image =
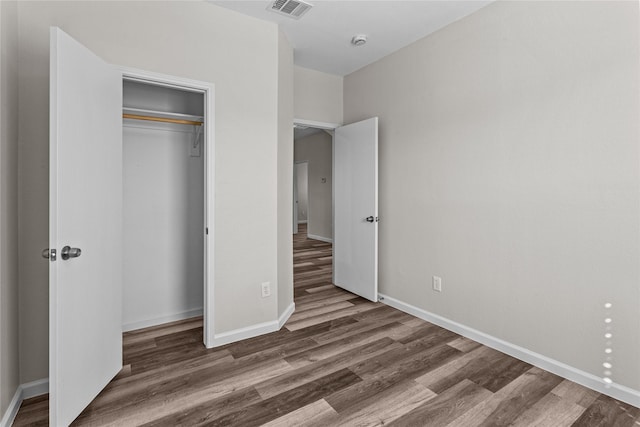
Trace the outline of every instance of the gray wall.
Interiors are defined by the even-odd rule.
[[[20,337],[21,383],[48,377],[48,275],[46,263],[41,261],[40,252],[48,244],[48,96],[49,26],[57,25],[110,63],[215,83],[215,227],[214,231],[215,333],[227,332],[275,320],[278,312],[277,295],[261,298],[261,282],[278,283],[278,118],[279,100],[278,75],[289,65],[278,62],[279,34],[276,25],[249,18],[205,2],[20,2],[18,7],[20,55],[19,60],[20,166]],[[261,216],[254,216],[254,206],[261,206]]]
[[[17,65],[18,59],[17,4],[12,1],[1,1],[0,6],[0,168],[0,418],[2,418],[19,385],[18,322],[18,219],[17,213],[18,199],[18,115],[18,72]]]
[[[293,75],[294,79],[294,100],[295,118],[319,122],[338,124],[342,124],[343,116],[343,77],[295,66]]]
[[[613,381],[640,391],[640,196],[638,79],[639,71],[638,2],[497,2],[345,78],[345,122],[352,122],[372,116],[380,116],[380,236],[380,292],[602,378],[605,353],[604,319],[610,315],[613,321]],[[442,294],[431,291],[431,275],[442,276]]]
[[[333,239],[332,202],[332,137],[323,131],[295,140],[294,161],[308,161],[308,199],[307,231],[310,237],[316,236],[325,239]],[[324,177],[326,182],[321,182]]]
[[[281,320],[283,313],[293,305],[293,273],[292,218],[293,214],[291,205],[293,196],[293,119],[294,115],[293,96],[294,91],[293,80],[293,49],[283,32],[279,30],[278,43],[278,133],[277,178],[278,188],[277,205],[278,211],[277,225],[278,271],[277,299],[278,303],[278,316]],[[255,175],[251,176],[255,179]]]
[[[308,162],[301,162],[296,164],[296,168],[297,192],[297,205],[298,213],[297,217],[300,224],[302,222],[307,223],[308,205]]]

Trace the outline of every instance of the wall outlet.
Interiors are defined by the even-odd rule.
[[[265,282],[261,284],[262,297],[265,298],[270,296],[271,294],[270,282]]]
[[[432,279],[432,286],[434,291],[441,292],[442,290],[442,281],[441,277],[435,276],[433,276]]]

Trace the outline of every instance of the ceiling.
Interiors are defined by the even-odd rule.
[[[317,133],[322,132],[322,130],[317,128],[309,127],[304,127],[294,126],[294,141],[314,134]]]
[[[254,17],[279,24],[294,47],[294,61],[296,65],[340,76],[349,74],[476,11],[493,0],[476,0],[468,1],[446,0],[439,1],[425,0],[404,1],[400,0],[380,0],[376,1],[360,0],[351,1],[325,0],[311,0],[312,8],[298,20],[266,10],[273,1],[265,0],[239,0],[231,1],[209,0],[209,2]],[[356,47],[351,44],[352,37],[363,33],[369,39],[365,45]]]

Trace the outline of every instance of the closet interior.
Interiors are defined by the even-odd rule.
[[[201,315],[203,310],[205,208],[204,191],[205,180],[204,157],[204,93],[179,88],[152,84],[143,81],[123,79],[123,225],[124,229],[123,290],[123,330],[127,331],[180,319]]]

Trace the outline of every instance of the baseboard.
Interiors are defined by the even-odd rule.
[[[275,321],[266,322],[218,334],[214,334],[213,347],[216,347],[251,338],[279,330],[278,321],[274,320]]]
[[[0,427],[10,427],[13,423],[21,405],[23,399],[21,386],[18,386],[15,393],[6,410],[0,422]]]
[[[167,323],[186,319],[203,315],[203,308],[198,308],[156,318],[146,320],[142,321],[134,322],[123,324],[123,332],[126,332]]]
[[[308,221],[306,220],[300,220],[299,219],[298,224],[307,224]]]
[[[22,400],[27,399],[49,393],[49,379],[45,378],[27,383],[21,385],[22,391]]]
[[[309,234],[306,236],[310,239],[317,240],[329,243],[333,243],[333,239],[315,235]]]
[[[270,333],[280,330],[295,310],[295,304],[292,302],[279,317],[276,321],[265,322],[258,324],[218,334],[214,334],[213,343],[213,347],[216,347],[243,340]]]
[[[23,400],[48,393],[49,389],[49,382],[47,378],[19,385],[11,401],[0,422],[0,427],[10,427],[13,423],[23,401]]]
[[[278,322],[278,330],[280,330],[284,325],[293,313],[295,310],[295,306],[294,302],[291,302],[291,303],[284,311],[279,317]]]
[[[383,294],[379,294],[379,300],[385,304],[439,326],[533,365],[620,401],[640,407],[640,391],[616,383],[608,384],[599,377],[514,344],[505,341],[451,320],[411,305]]]

